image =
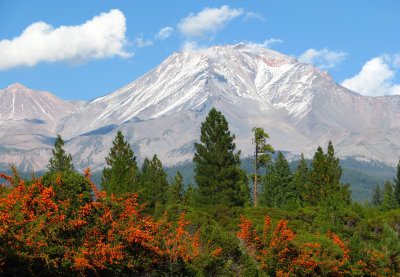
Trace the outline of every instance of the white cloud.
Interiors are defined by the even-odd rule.
[[[246,21],[250,20],[251,19],[255,19],[263,21],[265,21],[265,19],[261,14],[254,12],[247,12],[245,15],[243,20]]]
[[[100,59],[112,57],[117,55],[124,58],[130,57],[134,54],[125,52],[124,53],[123,48],[126,43],[125,35],[126,29],[126,18],[120,10],[115,9],[107,13],[102,13],[81,25],[73,26],[61,26],[55,29],[51,26],[44,22],[36,22],[26,28],[21,35],[10,40],[5,39],[0,41],[0,70],[4,70],[18,66],[33,66],[41,62],[74,61],[85,61],[91,59]]]
[[[374,58],[366,62],[359,73],[355,76],[351,78],[344,80],[341,85],[349,89],[359,93],[363,95],[374,96],[391,95],[400,94],[400,85],[396,84],[393,84],[393,79],[396,72],[389,67],[393,58],[393,66],[397,65],[396,64],[397,54],[392,58],[387,55],[383,55],[379,57]]]
[[[146,47],[152,45],[153,45],[153,41],[149,39],[145,40],[141,37],[137,37],[134,41],[134,42],[137,46],[137,47],[141,48]]]
[[[188,51],[199,49],[199,48],[198,44],[194,41],[185,41],[182,47],[183,50]]]
[[[174,30],[173,28],[168,26],[169,27],[162,28],[155,37],[155,38],[159,40],[163,40],[169,37],[173,31]]]
[[[283,40],[279,39],[272,38],[264,41],[263,43],[247,42],[246,43],[247,46],[254,49],[263,48],[270,48],[271,44],[276,43],[283,43]]]
[[[393,65],[395,68],[399,68],[400,66],[400,54],[398,53],[397,53],[393,55]]]
[[[195,15],[192,13],[187,17],[181,20],[181,21],[178,25],[179,30],[181,31],[183,35],[190,37],[205,37],[209,33],[214,33],[225,26],[228,22],[243,13],[242,9],[231,9],[226,4],[220,8],[206,8],[202,10],[202,11]]]
[[[321,50],[309,49],[300,56],[299,56],[298,60],[303,63],[311,63],[321,69],[327,69],[335,67],[343,61],[344,61],[345,57],[348,54],[342,51],[332,51],[325,48]]]

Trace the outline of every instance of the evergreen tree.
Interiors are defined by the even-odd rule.
[[[305,202],[304,201],[303,197],[310,185],[310,178],[308,165],[306,160],[305,159],[303,154],[301,154],[301,157],[298,165],[296,168],[293,178],[292,183],[292,187],[296,188],[295,198],[301,203]]]
[[[327,155],[323,153],[322,147],[318,147],[313,159],[310,172],[310,185],[305,196],[307,202],[312,205],[316,205],[322,201],[329,205],[333,205],[337,206],[341,203],[350,203],[350,193],[348,184],[344,185],[340,184],[341,173],[342,175],[342,169],[339,163],[339,159],[335,157],[333,146],[331,140],[328,145]]]
[[[279,151],[274,164],[270,163],[267,168],[267,173],[264,177],[263,183],[262,200],[262,204],[267,206],[274,207],[283,207],[286,203],[287,199],[295,197],[296,192],[294,191],[297,189],[291,186],[292,177],[292,173],[288,162],[282,153]]]
[[[73,170],[72,158],[71,154],[66,154],[65,150],[62,147],[64,146],[64,142],[60,135],[58,134],[56,140],[54,144],[54,149],[52,149],[52,152],[53,156],[49,161],[49,165],[47,166],[48,168],[51,173],[58,173],[70,170]]]
[[[113,145],[106,160],[107,165],[111,168],[104,168],[101,180],[101,187],[109,193],[116,193],[137,192],[139,189],[138,177],[140,172],[137,166],[136,159],[129,143],[125,141],[121,131],[118,131],[117,135],[113,142]]]
[[[399,162],[397,166],[397,173],[395,178],[394,179],[394,186],[395,186],[394,190],[395,196],[397,200],[398,206],[400,206],[400,159]]]
[[[262,182],[262,186],[259,199],[260,201],[260,205],[270,207],[278,207],[279,203],[278,196],[280,188],[276,181],[275,167],[273,162],[269,160],[265,166],[265,168],[266,172],[263,178]]]
[[[275,160],[275,171],[277,184],[280,188],[279,194],[278,195],[279,203],[279,207],[283,207],[286,203],[287,200],[295,197],[296,193],[296,188],[295,188],[291,186],[292,176],[292,172],[290,168],[289,164],[284,155],[279,151],[277,156]]]
[[[167,175],[163,169],[161,161],[158,159],[157,155],[154,155],[151,161],[146,157],[142,166],[142,172],[140,178],[143,189],[142,196],[139,197],[144,200],[143,201],[147,203],[146,208],[149,212],[155,212],[156,207],[160,207],[166,204],[167,196],[168,189],[169,185],[167,181]]]
[[[254,134],[253,143],[255,146],[254,170],[255,171],[254,176],[254,206],[257,207],[258,205],[258,188],[257,190],[259,180],[260,180],[258,172],[259,168],[266,165],[266,164],[271,158],[270,153],[274,153],[274,150],[271,145],[266,143],[266,141],[269,137],[267,133],[265,133],[263,129],[254,127],[252,130]]]
[[[380,207],[382,205],[383,199],[383,194],[379,184],[376,184],[374,188],[371,201],[371,205],[376,207]]]
[[[171,204],[183,204],[184,196],[184,186],[182,182],[182,175],[179,170],[174,178],[174,182],[171,183],[171,185],[169,193],[168,202]]]
[[[387,211],[385,210],[397,209],[399,206],[396,198],[394,189],[392,184],[388,180],[385,182],[384,191],[384,197],[382,205],[382,210]]]
[[[196,165],[195,170],[195,180],[198,186],[198,200],[200,205],[205,205],[224,204],[228,206],[243,206],[248,201],[249,196],[244,188],[248,185],[245,171],[240,168],[240,152],[234,153],[236,146],[234,142],[235,136],[230,134],[227,121],[223,115],[214,108],[209,113],[205,121],[201,125],[201,143],[195,143],[196,152],[194,156],[193,160]]]

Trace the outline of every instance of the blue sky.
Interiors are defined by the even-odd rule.
[[[0,89],[17,82],[34,89],[50,91],[62,99],[89,100],[109,93],[133,81],[159,64],[171,54],[182,49],[199,48],[243,42],[251,43],[270,48],[287,55],[295,56],[302,62],[312,63],[324,70],[328,70],[335,81],[361,94],[374,96],[394,94],[400,94],[400,0],[361,1],[357,0],[337,1],[207,1],[163,1],[109,1],[73,0],[65,1],[43,0],[34,1],[0,0]]]

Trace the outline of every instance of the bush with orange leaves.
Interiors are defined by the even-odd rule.
[[[80,275],[113,273],[114,275],[126,273],[131,274],[183,271],[191,270],[187,266],[199,257],[199,234],[191,235],[185,230],[189,223],[182,214],[179,221],[175,224],[167,222],[166,218],[157,221],[141,213],[143,207],[138,204],[137,195],[107,196],[105,192],[101,192],[91,183],[89,169],[84,175],[92,186],[93,200],[88,202],[82,195],[77,195],[74,201],[57,199],[53,187],[43,185],[40,178],[28,182],[20,180],[15,172],[14,177],[0,175],[10,183],[9,187],[3,184],[0,190],[0,269],[2,274],[11,275],[44,275],[65,274]],[[76,206],[71,208],[72,201]]]
[[[392,272],[388,266],[384,267],[385,261],[383,255],[376,252],[370,253],[366,253],[364,261],[351,261],[350,256],[350,251],[347,243],[343,242],[338,235],[330,232],[324,236],[319,234],[307,239],[297,237],[292,230],[288,229],[288,221],[280,220],[274,228],[269,216],[265,217],[264,226],[262,233],[253,228],[253,222],[241,216],[240,230],[238,236],[246,246],[249,253],[252,256],[259,262],[261,269],[271,276],[377,276],[382,274],[386,275]]]

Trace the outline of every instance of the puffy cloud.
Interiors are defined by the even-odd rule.
[[[206,8],[202,10],[202,11],[195,15],[192,13],[187,17],[181,20],[181,21],[178,25],[179,30],[181,31],[183,35],[190,37],[205,37],[209,33],[214,33],[220,29],[221,29],[230,21],[243,13],[242,9],[231,9],[226,4],[220,8]]]
[[[266,40],[262,43],[248,42],[246,42],[246,45],[251,48],[257,49],[260,48],[270,48],[271,44],[276,43],[283,43],[283,40],[279,39],[271,38]]]
[[[332,51],[325,48],[321,50],[309,49],[300,56],[299,56],[298,60],[303,63],[311,63],[321,69],[327,69],[332,68],[336,66],[341,63],[345,59],[346,53],[342,51]]]
[[[149,39],[147,40],[145,40],[141,37],[137,37],[134,41],[134,42],[137,46],[137,47],[141,48],[146,47],[152,45],[153,45],[153,41]]]
[[[366,63],[358,74],[351,78],[344,80],[341,85],[349,89],[359,93],[363,95],[374,96],[391,95],[400,94],[400,85],[393,83],[395,72],[396,71],[391,69],[391,64],[396,68],[398,56],[397,54],[393,56],[393,58],[387,55],[383,55],[379,57],[376,57],[366,62]]]
[[[173,28],[168,26],[169,27],[165,27],[161,29],[160,30],[155,37],[155,38],[159,40],[163,40],[169,37],[173,31],[174,30]]]
[[[134,54],[125,52],[124,53],[123,48],[126,43],[125,35],[126,29],[126,18],[120,10],[115,9],[107,13],[102,13],[81,25],[73,26],[62,26],[55,28],[44,22],[36,22],[26,28],[21,35],[10,40],[5,39],[0,41],[0,70],[4,70],[18,66],[33,66],[41,62],[74,61],[80,62],[92,59],[100,59],[112,57],[116,55],[125,58],[130,57]]]
[[[263,21],[265,21],[265,19],[261,14],[254,12],[247,12],[245,15],[243,20],[246,21],[250,20],[251,19],[255,19]]]

